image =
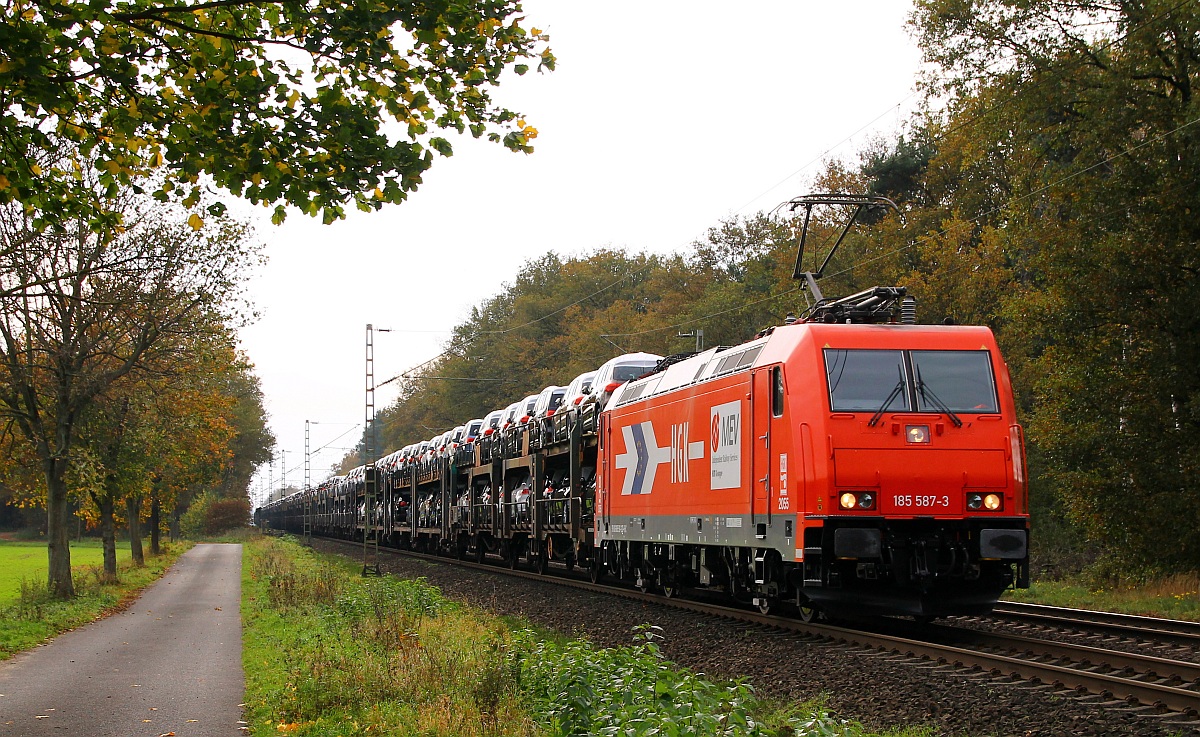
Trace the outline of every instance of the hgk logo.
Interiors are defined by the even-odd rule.
[[[688,438],[689,422],[672,425],[672,452],[671,456],[672,466],[672,483],[687,483],[690,477],[689,466],[690,461],[704,458],[704,441],[689,442]]]

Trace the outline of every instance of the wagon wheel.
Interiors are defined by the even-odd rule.
[[[536,572],[540,575],[546,575],[548,568],[548,564],[552,551],[550,540],[548,537],[545,545],[541,546],[541,550],[534,563]]]
[[[763,615],[768,615],[771,611],[773,602],[769,597],[762,596],[756,597],[757,601],[757,610]]]
[[[677,582],[673,581],[663,581],[660,585],[662,595],[666,598],[674,598],[679,594],[680,588]]]
[[[520,555],[520,545],[514,540],[508,544],[507,552],[508,554],[507,561],[509,568],[514,570],[518,567]]]
[[[588,568],[589,580],[594,584],[598,583],[603,576],[603,565],[599,555],[593,555]]]
[[[567,572],[569,572],[574,570],[576,563],[576,555],[573,548],[566,553],[564,560]]]

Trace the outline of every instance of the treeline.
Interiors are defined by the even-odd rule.
[[[251,365],[238,353],[234,331],[245,306],[240,294],[243,276],[259,257],[248,228],[215,210],[204,214],[144,197],[133,184],[102,193],[114,218],[106,225],[73,218],[50,225],[38,222],[35,213],[16,204],[0,205],[0,419],[0,499],[45,511],[50,589],[63,599],[73,595],[68,538],[78,517],[102,532],[105,576],[116,576],[116,527],[127,526],[135,564],[142,562],[142,534],[147,531],[156,554],[161,530],[177,531],[182,517],[198,496],[202,507],[229,516],[231,505],[240,505],[241,520],[249,519],[248,484],[256,466],[268,460],[273,439],[266,427],[261,391]],[[83,187],[91,180],[90,164],[65,153],[52,166],[77,166]]]
[[[1195,4],[1174,2],[1084,3],[1062,0],[921,0],[911,21],[929,65],[923,84],[930,103],[897,140],[874,142],[854,162],[833,162],[812,182],[812,190],[879,194],[895,200],[901,213],[870,213],[851,232],[821,285],[827,294],[842,294],[877,283],[905,285],[919,299],[921,320],[987,324],[996,331],[1014,376],[1029,443],[1034,509],[1042,547],[1093,561],[1102,575],[1125,576],[1200,568],[1200,226],[1200,64],[1200,11]],[[694,340],[676,334],[701,329],[708,346],[737,343],[805,306],[792,279],[797,221],[760,215],[719,224],[686,253],[668,257],[605,251],[568,259],[551,253],[526,265],[499,294],[477,306],[448,342],[445,354],[410,374],[398,402],[380,415],[381,447],[389,450],[424,438],[592,368],[619,352],[645,350],[666,354],[694,348]],[[809,241],[816,260],[836,235],[841,211],[822,212]]]

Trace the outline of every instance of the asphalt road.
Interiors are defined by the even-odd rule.
[[[167,574],[124,612],[63,635],[43,646],[0,663],[0,735],[28,736],[59,735],[141,737],[198,737],[238,735],[244,682],[241,658],[240,589],[241,545],[198,545],[181,557]]]

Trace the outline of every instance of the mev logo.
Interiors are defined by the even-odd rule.
[[[710,456],[710,489],[725,489],[738,488],[741,484],[741,445],[742,427],[741,401],[739,400],[712,407],[710,411],[710,426],[711,430],[710,445],[712,452]]]

